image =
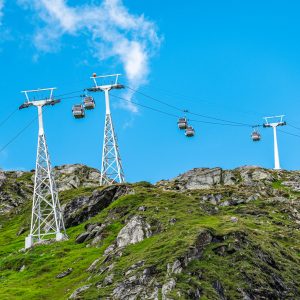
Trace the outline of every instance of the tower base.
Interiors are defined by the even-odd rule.
[[[56,234],[56,241],[60,241],[65,239],[66,237],[63,233],[59,232],[57,233]]]
[[[25,240],[25,249],[28,249],[32,247],[33,245],[33,237],[30,235],[26,237]]]

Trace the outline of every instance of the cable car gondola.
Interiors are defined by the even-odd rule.
[[[195,131],[193,127],[191,126],[187,126],[185,130],[185,136],[188,137],[193,137],[195,135]]]
[[[85,96],[83,102],[84,104],[84,108],[88,110],[94,109],[95,107],[95,101],[93,97],[89,96]]]
[[[255,142],[262,140],[261,139],[261,134],[256,130],[254,130],[251,135],[252,140]]]
[[[186,129],[187,127],[187,119],[185,118],[179,118],[178,123],[177,121],[178,127],[178,128],[182,130],[182,129]]]
[[[73,115],[76,119],[83,118],[85,117],[85,112],[84,108],[82,104],[75,104],[77,105],[73,105],[72,111]]]

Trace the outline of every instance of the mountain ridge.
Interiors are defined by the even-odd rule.
[[[16,173],[12,171],[0,173],[0,270],[0,299],[194,299],[300,299],[299,273],[300,204],[299,171],[277,171],[251,166],[227,170],[219,168],[195,168],[170,180],[163,180],[153,184],[142,182],[101,187],[98,182],[100,174],[97,170],[81,165],[57,167],[55,172],[69,239],[62,242],[38,245],[26,251],[21,250],[24,246],[24,237],[28,234],[33,183],[32,178],[33,172]]]

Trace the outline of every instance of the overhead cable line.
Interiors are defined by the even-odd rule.
[[[10,140],[0,149],[0,153],[2,152],[12,143],[27,129],[36,121],[38,117],[36,117],[33,119],[23,128]]]
[[[214,120],[218,121],[225,122],[238,125],[250,127],[253,127],[254,125],[249,124],[245,123],[237,122],[224,119],[217,118],[205,115],[192,112],[191,111],[182,109],[166,102],[153,97],[146,94],[137,90],[130,88],[132,87],[126,86],[128,89],[146,97],[160,103],[177,110],[183,113],[186,113],[197,116]],[[260,125],[255,125],[255,126],[259,126]]]
[[[300,130],[300,127],[295,126],[290,124],[290,121],[287,125],[295,129]]]
[[[286,134],[300,138],[300,135],[295,134],[279,129],[277,130],[279,131]]]
[[[145,105],[129,100],[122,97],[121,97],[111,94],[112,97],[117,98],[121,100],[129,102],[138,106],[140,106],[157,112],[174,117],[178,119],[180,116],[158,109]],[[207,121],[197,120],[191,119],[190,121],[207,124],[219,125],[224,126],[232,126],[236,127],[245,126],[245,125],[232,124],[224,123],[213,122]]]
[[[15,114],[18,110],[18,108],[16,109],[10,113],[7,117],[0,122],[0,127],[1,127]]]
[[[224,107],[232,109],[236,109],[238,107],[230,105],[226,105],[218,103],[214,100],[210,99],[204,99],[200,97],[190,96],[189,97],[189,98],[190,99],[185,99],[185,101],[191,103],[195,103],[194,101],[188,100],[191,99],[195,99],[198,101],[202,102],[207,103],[210,105],[218,106],[219,107],[221,105]],[[169,91],[165,89],[159,88],[155,86],[146,86],[148,87],[143,87],[143,89],[147,88],[153,90],[157,90],[164,93],[168,97],[176,97],[185,98],[188,96],[179,92]],[[259,115],[263,115],[265,114],[257,111],[249,110],[245,110],[237,109],[237,111],[241,112],[241,113],[249,115],[250,114],[256,115],[261,114]]]
[[[56,95],[56,99],[58,97],[62,97],[68,95],[74,94],[77,93],[83,92],[86,90],[82,89],[84,90],[80,90],[66,93],[58,95]]]

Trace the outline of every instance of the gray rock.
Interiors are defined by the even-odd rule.
[[[173,225],[177,222],[177,219],[175,218],[171,218],[169,221],[170,224]]]
[[[282,184],[283,186],[291,188],[291,191],[296,192],[300,192],[300,182],[300,178],[298,178],[299,181],[283,181]]]
[[[117,237],[117,246],[120,247],[124,247],[130,244],[134,244],[139,242],[145,239],[146,238],[151,236],[151,234],[150,225],[145,222],[142,217],[138,216],[135,216],[122,228]]]
[[[26,266],[24,265],[20,268],[19,272],[23,272],[25,270]]]
[[[167,267],[167,272],[170,276],[172,273],[177,274],[181,273],[183,269],[180,261],[178,259],[176,260],[175,260],[173,264],[168,264]]]
[[[113,244],[109,246],[108,246],[104,252],[104,255],[108,255],[110,253],[115,250],[116,246],[117,245]]]
[[[167,297],[168,293],[172,291],[175,287],[176,285],[176,281],[172,278],[170,278],[169,281],[168,281],[163,285],[161,290],[162,294],[162,300],[168,300],[171,299]]]
[[[213,286],[217,293],[218,293],[219,297],[220,300],[225,300],[227,299],[224,294],[224,290],[222,284],[221,285],[220,281],[216,280],[218,281],[213,282]]]
[[[252,183],[256,181],[261,181],[263,180],[272,181],[275,179],[274,178],[270,171],[265,169],[254,166],[245,166],[236,169],[239,173],[241,177],[243,182],[248,183]]]
[[[108,206],[114,201],[120,197],[127,194],[130,190],[127,186],[123,185],[115,185],[107,187],[101,190],[95,190],[91,196],[86,196],[78,197],[73,200],[63,207],[63,211],[65,223],[66,228],[77,225],[89,219],[97,214],[102,210]]]
[[[238,222],[238,218],[236,217],[231,217],[230,220],[231,222],[236,223]]]
[[[82,186],[87,186],[96,187],[100,185],[100,173],[98,170],[86,166],[81,164],[75,164],[73,165],[64,165],[54,168],[54,175],[56,179],[58,191],[63,191]]]
[[[205,168],[201,168],[199,169],[194,169],[185,173],[185,174],[179,176],[172,180],[174,182],[178,182],[184,186],[184,188],[189,189],[207,189],[221,183],[222,168],[215,168],[209,169]]]
[[[147,208],[144,206],[140,206],[138,209],[138,211],[146,211]]]
[[[70,299],[79,299],[80,294],[85,291],[91,287],[91,284],[87,285],[85,285],[77,289],[73,292],[69,298]]]
[[[141,261],[139,261],[131,266],[125,273],[125,276],[129,275],[129,274],[138,268],[139,268],[144,265],[145,261],[143,260]]]
[[[235,185],[238,181],[237,177],[236,176],[234,173],[234,172],[228,170],[224,170],[222,175],[223,183],[226,186]]]
[[[26,228],[25,227],[21,227],[18,232],[17,235],[18,236],[19,236],[25,232],[26,232]]]
[[[105,278],[103,282],[104,285],[111,285],[113,282],[114,274],[113,273],[111,274],[106,277]]]
[[[156,271],[155,267],[150,267],[145,269],[141,272],[136,273],[128,278],[124,278],[122,282],[117,285],[113,291],[113,299],[153,299],[158,300],[158,285],[154,278],[157,271]]]
[[[83,232],[85,233],[80,233],[82,234],[78,235],[75,241],[77,243],[82,243],[86,240],[87,240],[90,235],[91,234],[87,232]]]
[[[100,260],[100,258],[97,259],[91,264],[87,270],[88,272],[92,272],[96,270],[96,267],[98,263]]]
[[[65,277],[72,273],[73,269],[72,268],[68,268],[67,270],[57,275],[56,278],[60,279]]]

